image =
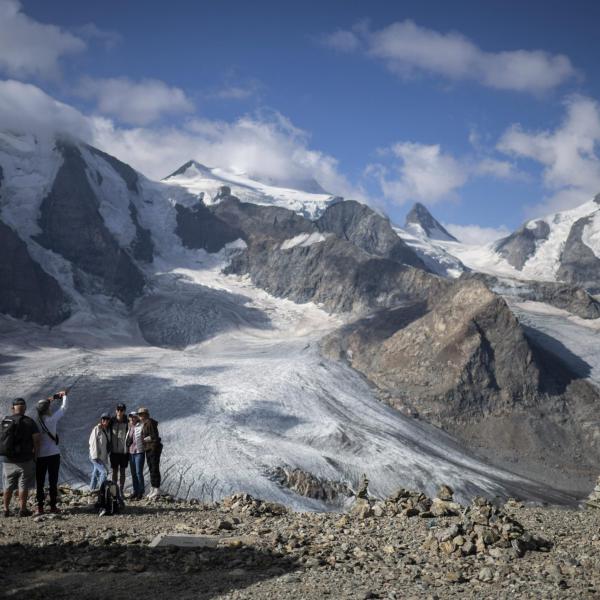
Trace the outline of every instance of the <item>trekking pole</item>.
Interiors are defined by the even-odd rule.
[[[86,374],[87,374],[88,370],[86,370],[80,374],[70,386],[65,389],[67,390],[65,390],[67,394],[70,394],[73,389]]]

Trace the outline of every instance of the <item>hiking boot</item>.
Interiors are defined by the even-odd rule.
[[[10,510],[4,510],[3,512],[3,516],[6,517],[10,517],[11,515]]]
[[[53,514],[57,514],[61,513],[61,511],[58,507],[54,506],[52,506],[49,512]]]
[[[44,515],[44,510],[43,506],[38,506],[36,510],[36,515],[40,516],[43,515]]]
[[[28,509],[20,510],[19,511],[19,517],[29,517],[33,515],[33,513]]]

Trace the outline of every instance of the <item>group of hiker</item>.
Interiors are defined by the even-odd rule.
[[[57,426],[68,407],[68,395],[65,389],[37,403],[35,419],[26,415],[27,405],[23,398],[13,399],[11,415],[4,417],[0,423],[0,461],[3,467],[3,505],[5,518],[10,516],[10,504],[14,493],[18,492],[19,516],[29,516],[33,514],[27,507],[29,491],[36,487],[37,515],[45,514],[45,482],[48,477],[50,513],[58,513],[58,484],[61,456]],[[93,427],[89,439],[89,455],[92,465],[90,491],[102,490],[110,480],[120,496],[125,486],[127,466],[131,469],[132,492],[128,499],[133,500],[143,499],[145,491],[144,467],[147,463],[152,491],[146,498],[157,498],[160,494],[161,477],[160,462],[162,447],[157,421],[151,418],[148,409],[143,406],[127,415],[125,403],[117,403],[114,415],[103,413],[98,424]],[[113,471],[109,480],[109,468]]]

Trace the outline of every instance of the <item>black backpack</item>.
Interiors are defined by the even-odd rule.
[[[119,486],[111,481],[105,480],[98,491],[98,496],[95,506],[98,511],[100,516],[117,514],[121,512],[125,506]]]
[[[9,458],[14,458],[26,453],[32,449],[32,445],[27,444],[22,438],[21,425],[23,415],[16,415],[4,417],[0,423],[0,455]]]

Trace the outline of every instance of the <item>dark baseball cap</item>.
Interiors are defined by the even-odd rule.
[[[119,403],[116,405],[116,409],[118,410],[122,410],[125,411],[126,409],[126,405],[123,403]]]
[[[105,419],[109,420],[111,419],[110,414],[105,412],[106,413],[102,413],[101,418],[100,416],[101,420]]]
[[[24,399],[22,398],[15,398],[12,402],[12,406],[22,405],[26,405],[26,403]]]

